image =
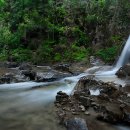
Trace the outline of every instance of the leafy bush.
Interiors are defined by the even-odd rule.
[[[28,49],[20,48],[18,48],[12,51],[12,56],[15,60],[20,62],[27,61],[31,61],[32,53],[32,51]]]
[[[112,47],[98,50],[96,53],[97,57],[98,56],[106,62],[111,62],[115,61],[119,48],[119,46],[112,46]]]
[[[0,61],[6,61],[8,57],[7,56],[6,52],[4,51],[0,51]]]
[[[89,55],[89,50],[84,48],[85,47],[79,47],[74,44],[75,45],[70,46],[72,47],[67,50],[65,50],[64,55],[64,57],[62,57],[68,61],[80,61],[84,59],[85,57],[87,59]]]
[[[62,61],[62,57],[60,53],[56,53],[54,57],[54,61],[58,61],[56,62],[61,61]]]
[[[47,61],[51,61],[52,57],[52,50],[53,52],[52,45],[55,43],[52,41],[44,41],[39,47],[36,52],[35,56],[32,58],[34,58],[33,61],[37,63],[46,62]]]

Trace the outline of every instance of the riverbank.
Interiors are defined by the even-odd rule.
[[[23,63],[7,62],[4,62],[0,63],[0,84],[7,83],[12,83],[25,82],[29,81],[44,82],[49,82],[59,80],[66,77],[76,76],[77,75],[84,72],[89,66],[89,64],[85,62],[71,63],[64,63],[48,64],[40,66],[38,65],[34,65],[30,63]]]

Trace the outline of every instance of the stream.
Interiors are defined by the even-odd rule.
[[[89,69],[84,73],[77,76],[69,77],[63,79],[59,81],[49,82],[39,82],[41,83],[31,82],[14,83],[8,84],[1,84],[0,87],[0,122],[1,130],[64,130],[65,128],[59,125],[57,117],[55,113],[55,109],[54,105],[55,97],[58,91],[62,91],[68,93],[66,94],[71,94],[72,91],[74,87],[80,78],[84,76],[89,75],[93,76],[96,70],[97,71],[100,67],[94,67]],[[96,76],[97,80],[102,80],[107,82],[110,81],[115,81],[120,83],[121,84],[125,84],[123,83],[125,82],[118,79],[118,81],[116,76],[104,76],[98,75],[100,76]],[[122,126],[113,126],[108,125],[108,129],[111,130],[129,130],[130,128],[129,128]]]
[[[68,86],[66,82],[59,81],[61,82],[45,83],[27,82],[21,83],[17,83],[0,85],[0,105],[1,103],[0,112],[0,122],[1,130],[53,130],[63,130],[65,129],[60,127],[62,126],[59,126],[56,118],[54,105],[53,103],[55,99],[56,93],[61,90],[67,93],[71,92],[75,83],[70,83]],[[37,87],[39,88],[34,88]]]

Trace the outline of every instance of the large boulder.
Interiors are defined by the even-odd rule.
[[[57,64],[53,66],[54,69],[62,72],[66,72],[73,73],[71,72],[69,66],[70,68],[70,64]]]
[[[64,103],[62,102],[67,103],[69,99],[69,96],[65,93],[61,91],[59,91],[56,96],[56,102],[59,103],[61,102]]]
[[[112,123],[116,123],[122,121],[124,117],[123,111],[121,110],[120,105],[121,104],[108,102],[107,104],[103,104],[103,105],[104,106],[100,105],[102,115],[101,116],[102,118],[101,119],[108,122]]]
[[[96,66],[101,66],[105,64],[102,60],[94,56],[90,56],[90,61],[89,61],[91,65]]]
[[[19,64],[15,62],[5,62],[4,64],[5,66],[3,67],[11,68],[15,68],[19,66]]]
[[[19,66],[19,70],[32,70],[32,66],[28,63],[23,63]]]
[[[53,69],[61,72],[65,72],[70,74],[73,75],[78,75],[82,73],[86,70],[88,66],[86,62],[87,61],[81,61],[83,62],[75,63],[67,64],[63,63],[54,65],[53,68]]]
[[[31,80],[35,80],[36,74],[36,72],[29,70],[22,70],[21,73],[23,75],[26,77],[27,77]]]
[[[14,80],[14,75],[10,73],[6,73],[6,74],[0,77],[0,84],[9,83],[13,82]]]
[[[65,122],[65,126],[67,127],[67,130],[88,130],[88,128],[85,120],[81,118],[72,118],[74,119],[70,119]]]
[[[37,73],[36,80],[38,82],[50,82],[61,79],[66,77],[73,76],[71,74],[67,73],[60,72],[53,70],[49,71],[51,72],[47,72]]]
[[[123,66],[116,72],[116,75],[120,78],[126,78],[130,76],[130,64],[127,64]]]
[[[126,106],[123,108],[124,116],[124,121],[129,122],[130,124],[130,106]]]

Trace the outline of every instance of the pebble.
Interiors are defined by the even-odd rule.
[[[73,115],[78,115],[80,114],[76,112],[72,112]]]
[[[82,109],[80,110],[84,112],[85,111],[85,107],[82,105],[79,106],[80,109]]]
[[[87,111],[85,111],[85,115],[89,115],[91,114]]]

